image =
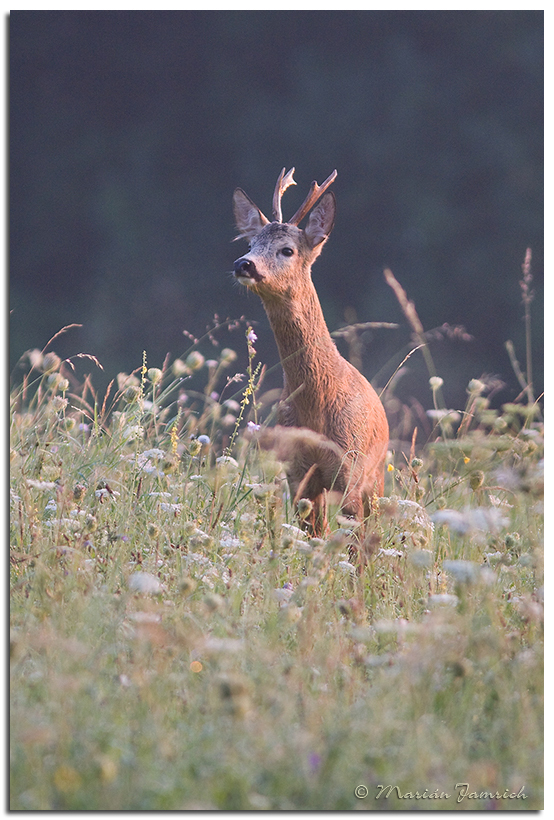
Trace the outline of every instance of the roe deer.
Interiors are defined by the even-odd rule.
[[[383,406],[375,391],[362,374],[340,355],[329,333],[311,276],[311,269],[333,227],[335,216],[335,196],[325,192],[337,175],[336,171],[320,186],[314,181],[306,199],[290,221],[282,222],[281,196],[292,183],[294,168],[287,173],[283,169],[278,179],[273,198],[273,222],[268,220],[241,188],[235,190],[233,200],[235,221],[241,236],[250,242],[249,251],[234,262],[234,277],[261,298],[275,337],[284,373],[284,389],[278,411],[279,426],[266,431],[262,442],[276,448],[285,465],[290,491],[295,503],[303,496],[313,501],[313,509],[307,522],[316,535],[326,530],[326,498],[328,490],[338,492],[343,513],[360,519],[369,513],[372,497],[383,494],[385,458],[388,444],[388,425]],[[304,231],[297,226],[311,209],[311,213]]]

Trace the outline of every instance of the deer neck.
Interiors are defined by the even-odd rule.
[[[329,333],[313,283],[309,280],[303,286],[300,293],[296,292],[285,298],[262,300],[274,334],[285,376],[286,387],[289,393],[302,386],[309,391],[322,386],[340,359],[340,355]]]

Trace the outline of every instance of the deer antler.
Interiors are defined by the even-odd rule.
[[[303,203],[288,223],[297,226],[319,199],[322,195],[333,182],[337,175],[337,171],[335,169],[330,176],[319,186],[315,180],[312,183],[307,197]]]
[[[283,168],[278,178],[273,197],[273,215],[274,221],[282,222],[281,198],[285,190],[292,185],[297,185],[293,178],[293,174],[295,170],[294,167],[287,173],[285,173],[286,168]]]

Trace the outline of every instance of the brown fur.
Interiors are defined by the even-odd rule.
[[[234,212],[240,234],[251,241],[250,251],[235,262],[235,276],[261,297],[275,337],[284,373],[284,386],[278,419],[281,426],[265,433],[266,443],[271,439],[280,456],[286,463],[291,494],[296,501],[299,492],[314,503],[313,530],[319,534],[324,526],[326,493],[331,490],[341,493],[343,513],[360,519],[368,513],[373,495],[383,495],[384,464],[388,443],[388,425],[382,403],[368,381],[340,355],[329,333],[311,277],[311,268],[333,227],[335,211],[334,195],[327,192],[312,210],[305,231],[290,223],[269,222],[240,188],[234,194]]]

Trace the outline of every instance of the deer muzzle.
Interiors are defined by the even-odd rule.
[[[244,284],[248,284],[250,282],[257,282],[261,281],[263,277],[258,271],[254,262],[246,257],[242,257],[234,262],[234,274],[238,281]]]

